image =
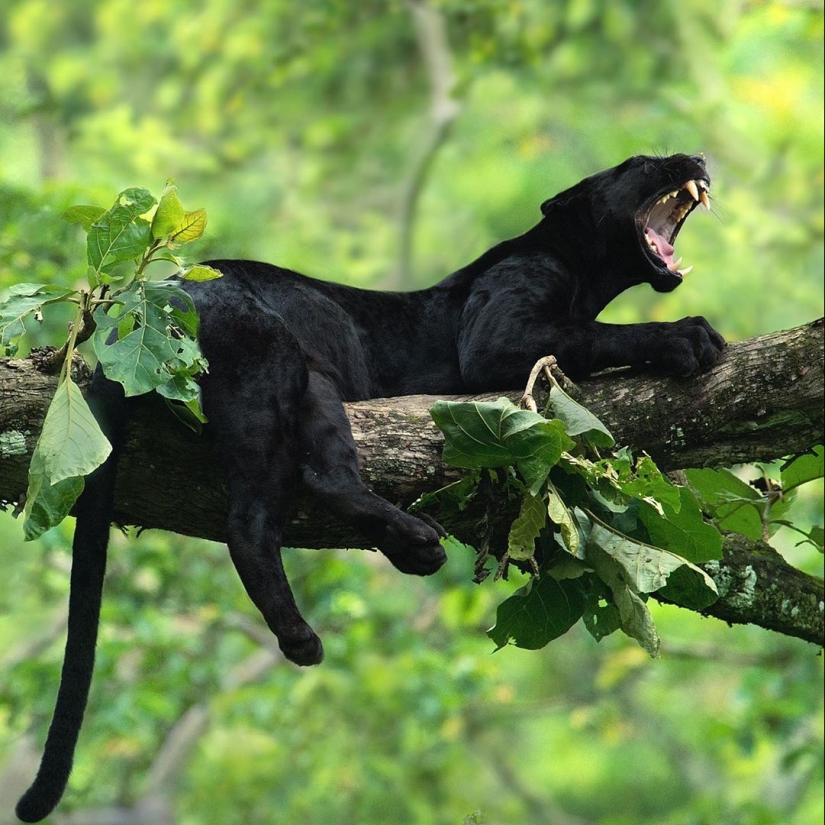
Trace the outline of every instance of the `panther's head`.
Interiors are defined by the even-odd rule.
[[[674,250],[674,242],[688,215],[700,204],[710,210],[710,181],[703,156],[678,154],[667,157],[635,156],[617,166],[587,178],[544,204],[542,210],[551,217],[555,204],[566,210],[575,209],[591,234],[592,251],[609,267],[631,282],[648,282],[659,292],[672,291],[691,270],[693,266],[684,266]]]

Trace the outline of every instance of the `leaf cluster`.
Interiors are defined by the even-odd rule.
[[[181,204],[174,182],[169,182],[158,200],[146,189],[132,187],[121,192],[111,207],[75,205],[63,214],[69,224],[80,224],[86,232],[87,282],[76,288],[47,284],[16,284],[0,306],[0,339],[6,355],[14,355],[29,322],[40,323],[44,309],[63,302],[75,306],[75,318],[65,345],[52,358],[60,368],[58,385],[33,454],[26,497],[24,533],[31,540],[58,523],[68,514],[84,486],[84,477],[104,462],[112,449],[77,385],[73,381],[70,367],[77,345],[89,338],[105,376],[122,384],[127,397],[155,390],[172,403],[186,420],[203,421],[196,376],[208,367],[196,343],[198,320],[194,304],[178,280],[150,281],[145,273],[149,264],[163,260],[177,266],[179,279],[205,280],[221,276],[215,269],[201,265],[187,267],[176,252],[180,246],[200,238],[206,226],[205,210],[186,211]]]
[[[619,629],[636,639],[651,655],[657,655],[660,642],[645,602],[651,593],[658,592],[677,602],[699,610],[717,599],[715,584],[696,564],[721,557],[722,536],[704,520],[698,503],[689,489],[674,487],[646,454],[635,460],[627,449],[614,450],[605,458],[600,451],[612,448],[615,441],[603,423],[555,384],[548,397],[553,418],[519,408],[504,397],[495,402],[437,402],[430,413],[445,436],[444,462],[480,472],[498,484],[504,476],[507,494],[520,497],[520,511],[510,527],[506,551],[500,561],[497,576],[504,575],[511,561],[532,570],[532,580],[499,606],[495,625],[488,633],[500,648],[509,642],[528,649],[539,649],[581,620],[597,640]],[[474,496],[477,488],[462,483],[464,497]]]

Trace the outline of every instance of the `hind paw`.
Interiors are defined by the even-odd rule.
[[[279,640],[279,645],[285,657],[297,665],[304,666],[319,664],[324,659],[324,652],[321,640],[308,626],[300,636],[287,640]]]
[[[383,540],[378,546],[381,551],[399,571],[409,574],[424,576],[431,575],[438,571],[448,558],[440,543],[438,534],[434,528],[413,517],[407,515],[404,520],[388,527]]]

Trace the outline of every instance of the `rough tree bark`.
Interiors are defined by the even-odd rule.
[[[609,426],[619,443],[646,450],[666,470],[773,459],[807,449],[823,440],[823,320],[730,345],[720,364],[706,374],[682,380],[616,371],[581,383],[582,400]],[[223,540],[227,497],[209,438],[197,438],[163,410],[156,400],[143,400],[130,427],[116,491],[116,518],[120,523],[167,530],[208,539]],[[440,463],[441,437],[427,413],[435,398],[414,396],[346,404],[362,461],[364,477],[374,490],[389,500],[403,505],[460,477],[460,471]],[[724,595],[708,612],[730,622],[751,622],[817,643],[823,641],[823,583],[792,568],[768,547],[729,538],[724,561],[709,568]],[[26,489],[26,469],[55,381],[26,360],[4,360],[0,362],[0,501],[17,502]],[[367,547],[367,543],[306,499],[300,501],[287,526],[286,543],[297,547]],[[458,516],[433,513],[460,540],[475,546],[485,536],[495,553],[514,514],[480,499]],[[508,393],[516,401],[520,393]]]

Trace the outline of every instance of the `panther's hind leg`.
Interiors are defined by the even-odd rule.
[[[306,385],[306,368],[297,343],[279,319],[258,317],[225,320],[222,331],[235,320],[230,358],[217,346],[210,346],[209,328],[201,333],[201,345],[210,363],[209,372],[201,382],[204,409],[220,453],[229,490],[230,510],[227,525],[227,546],[246,591],[277,638],[285,657],[302,666],[321,662],[324,653],[320,640],[300,614],[284,571],[281,554],[283,524],[296,476],[297,422]]]
[[[310,491],[321,498],[337,516],[351,524],[374,543],[396,568],[406,573],[428,575],[437,571],[446,560],[437,532],[423,521],[400,510],[368,489],[361,479],[356,446],[336,388],[328,378],[313,370],[309,372],[307,388],[298,431],[300,477]]]

